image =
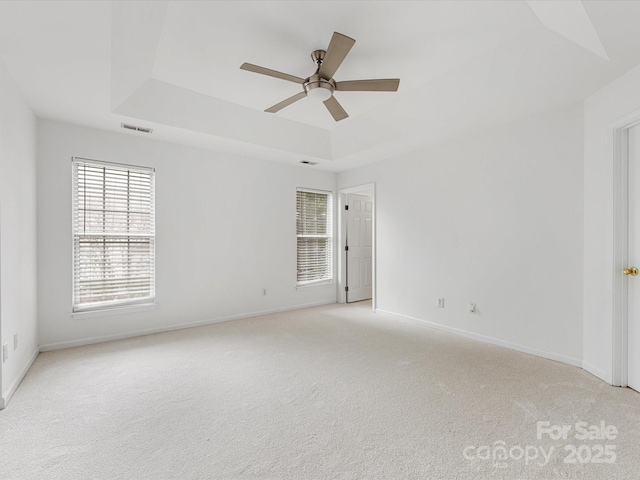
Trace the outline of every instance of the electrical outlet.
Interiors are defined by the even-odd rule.
[[[3,363],[7,361],[9,352],[9,346],[8,342],[5,342],[2,347],[2,351]]]
[[[267,296],[267,289],[268,288],[264,287],[262,289],[262,296]]]
[[[445,299],[443,298],[438,298],[437,306],[440,308],[444,308],[445,306]]]
[[[18,347],[18,337],[16,332],[13,337],[13,348],[15,351]]]
[[[476,304],[474,303],[469,303],[468,308],[469,312],[471,313],[475,313],[476,311]]]

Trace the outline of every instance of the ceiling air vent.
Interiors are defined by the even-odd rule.
[[[142,127],[129,124],[121,123],[121,128],[127,129],[140,132],[147,133],[152,133],[153,129],[149,128]]]
[[[314,162],[306,160],[301,160],[300,163],[307,165],[317,165],[318,163],[319,162]]]

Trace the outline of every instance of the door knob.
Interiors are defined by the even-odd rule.
[[[637,276],[639,272],[637,268],[635,267],[631,267],[629,268],[625,268],[623,271],[624,274],[627,275],[633,276]]]

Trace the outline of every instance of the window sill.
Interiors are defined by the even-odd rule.
[[[334,281],[332,280],[322,280],[322,281],[306,283],[307,284],[302,284],[296,285],[296,289],[304,289],[314,287],[316,287],[334,285]]]
[[[116,306],[112,307],[74,312],[70,312],[70,316],[75,319],[95,318],[116,315],[134,313],[153,310],[158,304],[154,302],[152,303],[147,303],[132,305]]]

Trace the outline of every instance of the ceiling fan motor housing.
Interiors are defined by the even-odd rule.
[[[317,73],[305,80],[303,86],[307,96],[321,100],[326,100],[331,97],[335,89],[335,83],[333,79],[328,79],[321,78]]]

